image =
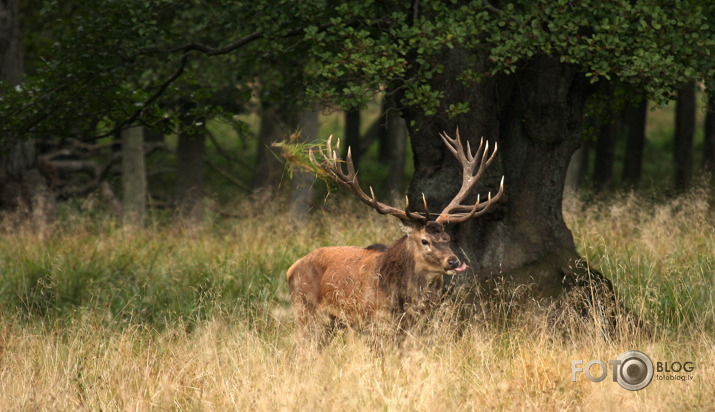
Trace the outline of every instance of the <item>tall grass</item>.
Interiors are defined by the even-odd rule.
[[[581,254],[613,281],[619,296],[653,325],[656,333],[605,340],[595,332],[565,337],[540,318],[526,316],[501,329],[476,322],[456,333],[450,324],[434,324],[431,333],[412,337],[400,348],[388,345],[376,350],[368,339],[354,333],[341,332],[321,351],[304,350],[295,340],[284,275],[290,264],[315,247],[326,245],[361,245],[392,241],[401,235],[389,218],[369,213],[360,205],[331,198],[307,225],[294,222],[280,210],[250,203],[239,205],[246,217],[239,220],[213,219],[200,231],[160,223],[131,234],[100,214],[68,212],[44,234],[8,226],[0,235],[0,410],[93,410],[203,409],[208,410],[472,410],[476,409],[577,410],[610,407],[631,411],[648,407],[706,409],[715,404],[715,337],[715,220],[710,192],[699,189],[658,203],[635,195],[595,204],[569,198],[564,211]],[[612,359],[628,349],[640,349],[656,360],[695,361],[694,381],[654,381],[644,390],[630,393],[609,380],[594,384],[583,377],[571,382],[571,360]]]

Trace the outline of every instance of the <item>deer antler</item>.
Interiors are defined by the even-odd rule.
[[[447,205],[436,220],[439,223],[459,223],[483,214],[502,196],[503,192],[504,177],[502,177],[499,190],[493,198],[490,191],[485,202],[480,202],[479,194],[475,205],[462,205],[461,203],[476,185],[484,172],[494,159],[497,151],[497,144],[494,145],[494,150],[489,155],[489,142],[484,143],[483,137],[476,152],[472,154],[470,145],[467,140],[466,152],[462,144],[458,128],[456,134],[456,139],[451,138],[444,131],[440,136],[451,153],[455,156],[462,166],[462,186],[451,202]]]
[[[347,157],[345,163],[347,167],[347,174],[343,172],[342,161],[338,154],[340,150],[340,141],[339,138],[334,149],[332,146],[332,134],[328,139],[326,146],[327,150],[327,154],[321,149],[319,150],[323,160],[322,164],[315,159],[312,149],[309,150],[309,155],[311,162],[319,169],[327,174],[336,182],[344,186],[354,192],[361,201],[375,209],[379,214],[388,214],[397,217],[404,222],[423,225],[429,221],[429,213],[424,195],[423,198],[426,213],[425,216],[417,213],[408,211],[409,203],[406,196],[406,203],[404,211],[377,201],[372,187],[370,187],[370,196],[364,193],[359,184],[356,171],[353,163],[350,146],[348,148]]]

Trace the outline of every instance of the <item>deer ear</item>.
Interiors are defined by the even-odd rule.
[[[416,225],[410,222],[401,220],[400,221],[399,225],[401,230],[404,234],[410,236],[408,235],[412,234],[417,227]]]

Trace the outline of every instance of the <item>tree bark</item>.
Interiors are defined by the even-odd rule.
[[[470,67],[467,53],[454,48],[438,59],[445,63],[444,73],[434,78],[432,87],[445,91],[444,107],[454,102],[469,102],[471,111],[452,120],[442,115],[427,116],[419,109],[411,108],[406,111],[406,119],[409,125],[416,172],[409,189],[410,204],[419,204],[418,199],[424,192],[433,211],[437,214],[457,192],[461,183],[461,169],[437,136],[445,130],[451,134],[459,127],[461,135],[477,148],[481,135],[500,148],[498,157],[486,172],[469,201],[475,201],[476,193],[497,192],[500,178],[505,175],[505,196],[488,214],[448,228],[455,243],[472,269],[471,273],[454,280],[460,284],[478,284],[504,278],[518,285],[532,285],[539,296],[556,296],[576,286],[583,286],[586,278],[596,281],[607,290],[611,290],[610,282],[597,272],[584,269],[584,264],[576,250],[572,234],[564,222],[562,212],[562,196],[567,169],[572,155],[582,143],[582,129],[585,99],[593,92],[593,88],[577,68],[545,56],[538,56],[525,63],[513,74],[490,77],[470,88],[463,87],[453,79],[466,67]],[[486,71],[487,59],[483,58],[480,69]]]
[[[195,127],[193,119],[184,118],[184,124],[190,128],[185,128],[180,131],[178,138],[176,157],[175,189],[176,209],[177,216],[180,221],[191,224],[199,224],[203,221],[204,203],[204,178],[205,134],[204,124]],[[190,134],[189,130],[194,130]]]
[[[598,129],[598,134],[595,147],[596,152],[595,156],[593,173],[592,177],[593,181],[593,187],[598,191],[608,190],[612,182],[613,174],[613,167],[615,144],[617,139],[619,126],[617,120],[608,120],[601,123]]]
[[[19,26],[20,19],[17,0],[2,0],[0,3],[0,80],[8,82],[11,84],[19,84],[24,69],[21,43],[20,24]]]
[[[134,228],[144,226],[146,203],[146,175],[144,158],[143,127],[135,126],[122,131],[122,142],[121,146],[122,162],[122,183],[123,191],[122,196],[123,224],[125,228]]]
[[[707,111],[705,119],[704,132],[704,170],[710,174],[711,180],[715,183],[715,90],[708,90]]]
[[[17,140],[16,136],[3,136],[3,139],[9,142],[7,151],[0,151],[0,209],[18,211],[24,214],[28,212],[38,230],[43,230],[47,223],[54,218],[55,210],[55,200],[54,195],[49,188],[39,168],[35,139]],[[20,84],[24,68],[22,54],[18,7],[18,0],[5,0],[0,2],[0,80],[13,85]]]
[[[290,199],[290,206],[293,217],[300,221],[305,221],[308,219],[314,195],[314,189],[315,175],[298,169],[293,176],[293,184]],[[300,112],[298,116],[298,125],[300,132],[300,139],[303,143],[317,140],[319,128],[319,110],[310,110],[312,111],[305,110]]]
[[[391,154],[391,145],[389,140],[390,136],[387,126],[387,113],[392,110],[395,110],[395,97],[391,96],[385,95],[381,104],[381,111],[379,119],[377,120],[378,126],[377,137],[379,142],[378,155],[379,161],[384,162],[389,161]]]
[[[637,187],[641,176],[643,152],[645,141],[645,126],[647,114],[647,100],[643,98],[638,101],[628,103],[625,109],[625,125],[627,129],[626,134],[627,138],[622,179],[624,185],[633,188]]]
[[[588,142],[583,142],[583,144],[575,151],[570,160],[566,175],[564,186],[564,192],[576,192],[583,182],[585,178],[589,162],[589,146]]]
[[[624,110],[616,110],[606,105],[606,113],[600,113],[596,116],[595,123],[597,131],[595,146],[595,156],[593,168],[592,179],[593,188],[597,191],[604,191],[610,189],[613,183],[613,172],[616,142],[624,133]],[[610,100],[614,99],[616,86],[612,83],[608,83],[603,89],[606,98]]]
[[[358,170],[361,156],[361,138],[360,129],[361,115],[359,109],[354,109],[345,112],[345,152],[350,146],[353,163]],[[346,152],[342,157],[346,159]]]
[[[400,111],[394,106],[385,113],[386,128],[387,130],[385,141],[389,155],[387,159],[389,167],[389,173],[387,181],[387,186],[388,196],[393,202],[403,197],[405,160],[406,159],[407,128]]]
[[[261,121],[259,130],[257,154],[254,171],[253,188],[255,192],[267,193],[269,197],[276,193],[279,189],[284,169],[284,161],[278,156],[277,156],[272,148],[272,144],[281,141],[290,134],[291,128],[287,124],[295,124],[289,120],[295,116],[287,114],[287,108],[283,107],[279,107],[263,104],[260,111],[260,115]]]
[[[689,186],[692,176],[692,165],[693,155],[692,151],[695,126],[695,83],[691,81],[681,87],[678,93],[676,108],[676,127],[674,139],[675,182],[676,187],[683,190]]]

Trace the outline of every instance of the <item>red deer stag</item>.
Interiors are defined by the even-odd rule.
[[[293,264],[286,272],[294,314],[299,330],[305,333],[308,328],[319,333],[330,322],[359,328],[377,320],[387,320],[403,327],[413,322],[428,308],[436,303],[442,292],[444,274],[454,275],[467,269],[467,265],[459,260],[449,245],[450,237],[444,230],[445,224],[462,222],[485,213],[503,194],[503,177],[497,194],[493,198],[490,191],[486,201],[481,202],[479,195],[475,204],[461,205],[495,157],[497,146],[490,154],[489,143],[482,142],[474,155],[468,143],[465,151],[457,129],[457,139],[444,134],[439,135],[463,167],[462,188],[433,222],[424,196],[424,213],[409,211],[409,203],[403,210],[378,202],[371,187],[369,196],[360,189],[349,147],[346,160],[347,174],[338,156],[340,141],[333,150],[330,138],[327,143],[327,155],[321,150],[322,162],[318,164],[311,150],[311,162],[335,181],[353,191],[361,201],[372,207],[380,214],[388,214],[400,218],[405,235],[391,246],[375,245],[366,248],[356,247],[323,247],[313,251]]]

